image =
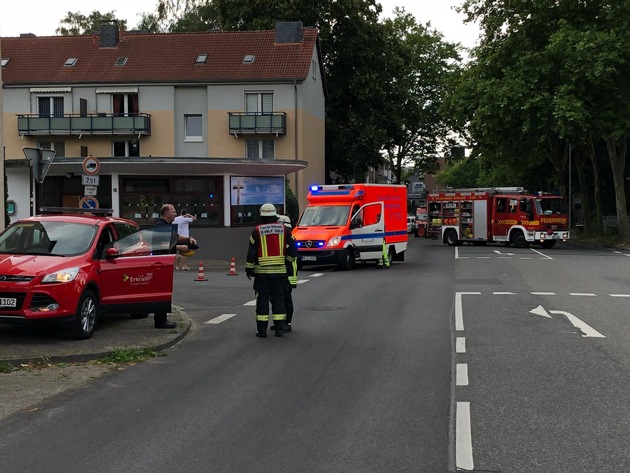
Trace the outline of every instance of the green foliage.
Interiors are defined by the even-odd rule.
[[[286,201],[286,207],[285,211],[286,215],[290,217],[293,226],[297,223],[300,213],[298,200],[291,189],[287,180],[285,185]]]
[[[103,14],[95,10],[87,16],[77,12],[67,12],[66,16],[60,20],[60,25],[56,30],[56,34],[63,36],[90,34],[98,33],[101,23],[105,23],[117,21],[120,29],[127,30],[127,20],[117,20],[115,11]]]
[[[109,355],[101,359],[97,360],[97,363],[112,363],[116,364],[127,363],[134,363],[144,361],[147,359],[158,356],[158,353],[153,349],[142,347],[137,348],[117,348]]]
[[[0,362],[0,373],[9,373],[15,370],[17,369],[12,365],[8,363],[4,362]]]

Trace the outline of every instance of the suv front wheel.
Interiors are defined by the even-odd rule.
[[[93,334],[96,327],[98,308],[98,301],[94,293],[89,290],[85,290],[80,299],[74,321],[72,323],[72,329],[74,337],[80,340],[89,339]]]

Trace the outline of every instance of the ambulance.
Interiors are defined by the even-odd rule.
[[[496,188],[475,188],[433,192],[427,196],[428,218],[427,236],[440,239],[450,246],[460,245],[465,242],[479,245],[494,242],[525,248],[532,244],[537,244],[545,248],[551,248],[559,241],[567,241],[570,237],[567,213],[565,209],[565,199],[558,195],[539,193],[535,195],[527,194],[522,187],[500,187]]]
[[[407,223],[407,191],[405,185],[361,184],[345,184],[341,185],[315,185],[311,187],[307,197],[308,204],[293,231],[293,235],[297,241],[299,266],[314,265],[337,265],[340,269],[349,270],[358,262],[372,261],[379,262],[385,250],[390,261],[403,261],[408,242]]]

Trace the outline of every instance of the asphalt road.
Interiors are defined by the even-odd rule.
[[[227,271],[210,274],[208,282],[196,282],[190,273],[176,273],[176,301],[194,322],[187,338],[164,356],[103,377],[80,389],[44,402],[37,411],[21,413],[0,421],[0,464],[3,472],[242,472],[444,472],[456,470],[506,472],[614,472],[630,470],[630,455],[625,446],[630,435],[629,376],[630,334],[627,315],[630,302],[629,256],[622,252],[579,249],[560,245],[552,250],[514,249],[496,246],[450,248],[433,241],[412,238],[406,260],[385,271],[368,266],[345,272],[324,268],[302,270],[294,298],[297,309],[293,332],[281,338],[256,339],[251,284],[243,274],[227,277]]]

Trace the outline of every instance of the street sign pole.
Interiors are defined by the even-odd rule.
[[[35,204],[32,214],[37,214],[37,206],[42,206],[43,192],[43,183],[55,156],[55,150],[43,148],[24,147],[23,151],[27,159],[31,160],[33,175],[36,181]]]

